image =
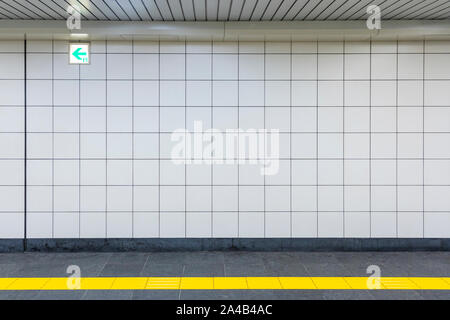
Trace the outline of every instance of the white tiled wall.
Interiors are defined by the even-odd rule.
[[[24,234],[24,143],[25,139],[24,130],[24,41],[0,41],[0,238],[23,238]]]
[[[233,42],[204,43],[130,42],[92,42],[92,64],[80,67],[68,65],[67,42],[29,41],[27,59],[27,166],[27,233],[29,238],[235,237],[450,237],[450,42],[305,42],[291,43]],[[250,165],[174,165],[170,159],[170,133],[177,128],[192,128],[194,120],[202,120],[205,126],[219,129],[234,128],[280,128],[280,174],[263,177]],[[17,224],[16,238],[23,229],[19,222],[23,217],[23,161],[23,56],[17,43],[1,43],[0,80],[1,128],[0,237],[10,236],[13,229],[4,224]]]

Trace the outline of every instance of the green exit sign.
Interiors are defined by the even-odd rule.
[[[89,64],[90,62],[90,44],[88,43],[70,43],[69,46],[69,63],[72,64]]]

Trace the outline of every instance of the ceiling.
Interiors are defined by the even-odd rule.
[[[450,20],[450,0],[0,0],[0,20],[65,20],[68,16],[67,7],[73,6],[75,10],[79,11],[83,20],[140,21],[280,21],[305,20],[362,20],[367,18],[366,7],[372,4],[378,5],[381,9],[381,20]]]

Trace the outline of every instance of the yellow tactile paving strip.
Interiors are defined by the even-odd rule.
[[[450,290],[450,278],[428,277],[383,277],[379,278],[355,277],[97,277],[93,278],[0,278],[0,290],[131,290],[247,290],[365,290],[370,289],[393,290]]]

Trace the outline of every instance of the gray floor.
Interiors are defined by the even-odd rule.
[[[66,269],[70,265],[80,266],[82,277],[96,276],[367,276],[366,270],[369,265],[376,265],[380,267],[382,276],[425,276],[450,277],[450,252],[360,252],[354,253],[344,252],[193,252],[133,253],[10,253],[0,254],[0,277],[67,277]],[[125,291],[100,291],[0,291],[0,299],[239,299],[400,299],[450,299],[450,291],[411,291],[395,290],[391,291],[337,290],[182,290],[151,291],[147,290]]]

